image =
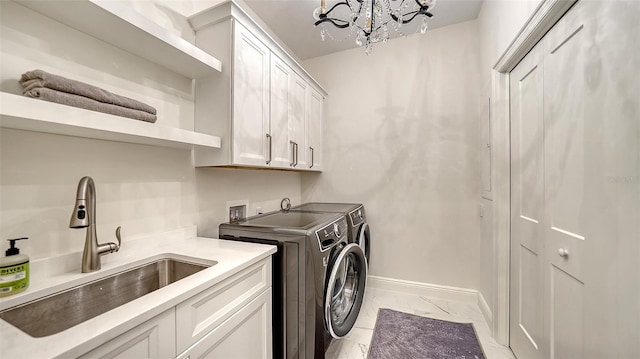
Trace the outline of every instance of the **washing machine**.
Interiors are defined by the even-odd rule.
[[[322,359],[331,341],[345,336],[354,325],[362,304],[367,277],[367,262],[361,247],[354,243],[349,243],[347,218],[341,213],[276,211],[230,223],[224,223],[219,226],[219,236],[223,239],[273,244],[279,248],[273,259],[273,358]]]
[[[335,203],[311,202],[289,208],[289,211],[318,212],[339,213],[343,213],[347,218],[349,234],[349,242],[358,244],[364,252],[369,264],[370,262],[370,249],[371,243],[369,226],[366,220],[365,210],[363,204],[345,203]],[[282,210],[286,210],[286,205]]]

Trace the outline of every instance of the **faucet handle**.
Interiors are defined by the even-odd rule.
[[[115,232],[115,236],[116,236],[118,242],[117,247],[112,251],[114,252],[118,252],[121,246],[121,226],[118,226]]]

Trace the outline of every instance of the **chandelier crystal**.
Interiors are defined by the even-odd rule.
[[[337,3],[327,10],[325,0],[321,0],[321,5],[314,10],[315,26],[320,28],[320,34],[323,41],[328,37],[338,41],[343,41],[355,35],[355,41],[358,46],[365,46],[365,53],[370,54],[374,43],[380,42],[387,43],[390,37],[389,26],[401,36],[408,36],[403,30],[403,25],[412,22],[413,20],[422,21],[418,29],[423,34],[427,31],[428,25],[427,20],[433,16],[429,11],[435,6],[435,0],[342,0]],[[336,40],[327,28],[328,24],[340,29],[350,29],[344,38]]]

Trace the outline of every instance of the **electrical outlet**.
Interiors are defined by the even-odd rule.
[[[241,220],[246,218],[246,210],[247,206],[245,205],[235,205],[237,206],[233,206],[229,207],[229,221],[232,222]]]
[[[258,215],[263,214],[262,207],[258,206],[257,208],[256,206],[256,215]]]
[[[239,221],[246,218],[248,214],[249,202],[246,198],[241,200],[237,200],[231,201],[226,202],[226,209],[225,213],[227,214],[228,221],[231,222]]]

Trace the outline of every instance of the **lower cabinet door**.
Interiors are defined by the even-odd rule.
[[[244,359],[272,358],[272,290],[269,288],[219,326],[214,329],[182,354],[177,358],[184,359],[207,358]]]
[[[174,358],[176,354],[175,325],[175,307],[165,312],[133,329],[102,345],[80,357],[81,359],[96,358],[115,358],[122,359],[129,358],[133,359],[146,358]]]

